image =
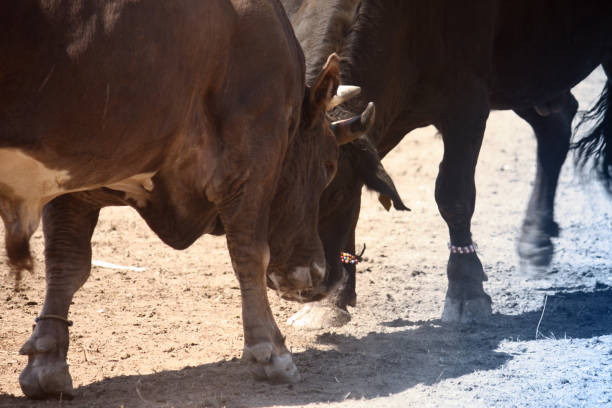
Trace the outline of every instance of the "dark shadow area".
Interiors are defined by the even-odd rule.
[[[241,361],[223,361],[175,371],[165,371],[149,375],[112,377],[79,388],[75,400],[61,402],[63,407],[93,407],[178,406],[183,407],[226,406],[237,407],[283,405],[302,405],[311,403],[375,397],[401,392],[419,384],[431,385],[447,378],[456,378],[476,371],[497,369],[513,357],[509,354],[496,351],[503,340],[534,340],[537,324],[542,316],[539,332],[549,337],[583,339],[612,334],[612,287],[601,285],[594,291],[561,292],[548,297],[544,316],[541,310],[515,315],[494,315],[488,324],[467,326],[446,325],[436,321],[415,322],[404,320],[394,320],[382,324],[387,327],[406,328],[390,333],[371,333],[362,338],[327,333],[319,336],[318,341],[326,350],[310,350],[294,354],[295,361],[305,380],[295,385],[271,385],[253,380]],[[59,406],[57,401],[38,402],[0,395],[0,407]]]

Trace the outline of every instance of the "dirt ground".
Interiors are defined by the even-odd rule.
[[[253,380],[239,360],[243,345],[238,284],[233,275],[223,237],[203,237],[186,251],[175,251],[163,245],[133,210],[122,208],[104,209],[93,240],[94,259],[146,269],[140,272],[94,267],[90,279],[76,295],[69,316],[75,323],[70,331],[71,345],[68,359],[77,394],[73,401],[29,401],[23,397],[17,379],[27,360],[17,352],[29,335],[44,298],[42,238],[39,230],[32,241],[39,267],[16,294],[3,266],[0,282],[0,407],[17,407],[331,407],[484,406],[507,407],[612,406],[612,203],[595,183],[582,184],[567,163],[558,193],[557,220],[563,228],[549,281],[525,281],[518,270],[515,243],[534,172],[535,142],[529,127],[510,111],[491,114],[477,172],[477,209],[473,219],[473,231],[489,280],[484,287],[493,298],[493,316],[488,324],[467,326],[444,325],[439,321],[446,289],[447,231],[434,203],[433,188],[443,145],[432,127],[412,132],[384,162],[412,213],[384,212],[373,195],[366,192],[358,232],[358,244],[366,243],[366,261],[359,265],[357,279],[358,303],[347,326],[331,330],[303,331],[287,326],[286,319],[301,308],[269,292],[273,311],[304,380],[300,384],[275,386]],[[605,79],[599,70],[577,89],[578,99],[587,104],[595,99]]]

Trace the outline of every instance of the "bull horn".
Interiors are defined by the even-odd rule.
[[[373,102],[370,102],[366,108],[360,116],[356,116],[352,118],[333,122],[331,125],[331,129],[335,135],[339,145],[341,145],[352,142],[363,135],[368,132],[374,123],[375,117],[375,106]]]
[[[330,101],[327,106],[328,111],[345,102],[357,96],[361,93],[361,88],[357,86],[345,85],[339,85],[336,94]]]

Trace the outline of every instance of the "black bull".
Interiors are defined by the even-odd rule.
[[[436,183],[435,196],[439,210],[449,229],[451,250],[447,270],[449,282],[442,320],[464,322],[488,318],[491,312],[491,301],[481,284],[487,278],[472,244],[470,225],[475,203],[474,173],[488,114],[493,109],[512,109],[533,127],[538,144],[536,178],[517,246],[522,264],[529,273],[542,273],[550,264],[553,253],[551,238],[559,233],[553,216],[554,198],[560,169],[570,148],[571,122],[577,110],[577,102],[569,91],[601,63],[609,79],[612,72],[612,3],[608,1],[477,1],[466,3],[431,1],[282,0],[306,56],[308,82],[329,52],[337,52],[342,58],[341,81],[362,87],[362,100],[343,105],[336,113],[356,112],[367,101],[375,101],[377,108],[377,118],[369,136],[382,158],[395,147],[408,131],[433,124],[443,136],[444,153]],[[320,223],[319,229],[324,241],[335,240],[339,252],[325,255],[327,259],[340,256],[340,250],[355,251],[355,227],[359,212],[362,177],[349,163],[352,147],[341,149],[338,175],[325,192],[321,206],[329,216]],[[581,165],[593,158],[599,176],[610,190],[612,158],[612,115],[607,108],[611,101],[606,89],[595,109],[599,122],[593,132],[576,143]],[[355,303],[355,264],[345,266],[349,276],[347,284],[334,300],[336,314]],[[322,319],[320,310],[314,315],[303,314],[293,322],[304,326],[334,324]]]

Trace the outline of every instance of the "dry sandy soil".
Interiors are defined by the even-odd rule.
[[[242,339],[239,290],[230,265],[223,238],[203,237],[187,251],[178,252],[162,245],[133,210],[124,208],[104,209],[93,240],[94,259],[145,268],[140,272],[94,267],[90,279],[76,295],[71,310],[71,347],[68,358],[77,394],[73,401],[29,401],[22,396],[17,377],[27,361],[17,351],[29,336],[33,320],[42,306],[44,289],[41,231],[32,239],[39,267],[35,274],[26,278],[22,291],[16,293],[3,265],[0,283],[0,407],[321,407],[491,406],[500,407],[612,406],[612,203],[594,183],[583,184],[567,163],[558,195],[557,218],[562,229],[550,278],[544,282],[525,281],[518,270],[514,246],[534,172],[535,142],[529,127],[511,112],[492,113],[477,171],[478,199],[472,228],[489,279],[485,287],[494,300],[494,314],[488,324],[468,326],[445,325],[439,321],[446,288],[447,231],[435,205],[432,191],[443,145],[431,127],[413,132],[384,160],[407,205],[413,209],[411,213],[385,212],[372,194],[366,193],[358,231],[358,242],[367,244],[366,261],[359,265],[357,280],[358,307],[351,309],[353,320],[342,328],[306,332],[287,326],[285,322],[301,306],[280,300],[270,291],[273,310],[304,379],[300,384],[275,386],[254,381],[240,362]],[[604,80],[599,70],[576,90],[584,108],[596,98]]]

